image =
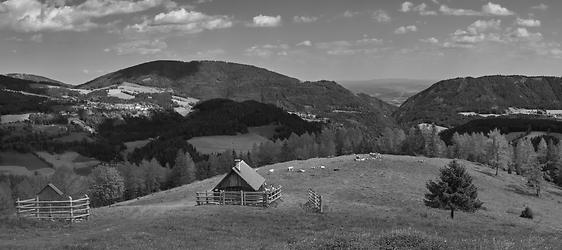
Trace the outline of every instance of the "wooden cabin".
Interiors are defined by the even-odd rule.
[[[246,191],[250,192],[257,191],[262,191],[264,187],[265,183],[265,178],[258,174],[255,169],[252,168],[242,160],[235,160],[235,166],[233,166],[230,172],[214,187],[213,191]]]
[[[63,192],[54,185],[52,183],[48,183],[39,193],[38,191],[37,196],[39,200],[48,201],[61,201],[66,200],[69,198]]]

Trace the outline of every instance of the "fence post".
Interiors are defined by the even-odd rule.
[[[85,194],[86,202],[86,214],[87,212],[86,220],[88,220],[90,215],[90,204],[89,206],[90,201],[88,196],[89,195]]]
[[[243,207],[244,205],[244,194],[243,190],[240,190],[241,204]]]
[[[319,207],[320,213],[323,213],[323,204],[322,197],[320,194],[318,198],[319,202]]]
[[[16,214],[19,219],[20,215],[20,208],[18,207],[20,207],[19,203],[20,205],[20,201],[19,196],[16,201]]]
[[[225,205],[226,201],[226,194],[224,190],[221,190],[221,195],[222,201],[221,205]]]
[[[73,209],[73,205],[72,198],[73,197],[69,196],[70,212],[70,222],[72,223],[74,218]]]
[[[36,206],[35,210],[36,216],[38,219],[40,216],[39,211],[40,213],[39,204],[39,198],[37,195],[35,201],[35,208]]]

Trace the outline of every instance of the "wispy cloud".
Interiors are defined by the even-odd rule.
[[[110,48],[107,48],[103,51],[108,52],[114,52],[118,55],[137,54],[145,55],[158,53],[164,50],[168,47],[167,43],[158,39],[153,40],[138,40],[121,43],[114,46]]]
[[[423,16],[437,15],[437,12],[432,10],[428,10],[428,6],[424,3],[422,3],[416,6],[411,2],[405,1],[407,2],[402,3],[400,9],[398,10],[405,13],[410,12],[414,12],[418,13]]]
[[[168,8],[175,6],[174,2],[170,0],[149,0],[131,1],[119,0],[115,1],[105,0],[88,0],[76,5],[67,5],[65,1],[51,1],[27,0],[7,0],[0,3],[0,27],[8,27],[16,31],[23,32],[54,31],[86,31],[100,26],[94,19],[113,15],[135,13],[140,12],[160,6]]]
[[[373,12],[371,16],[373,19],[380,23],[384,23],[392,21],[390,16],[386,11],[382,10],[377,10]]]
[[[324,42],[316,43],[315,46],[318,49],[325,51],[326,54],[336,56],[347,56],[359,54],[371,54],[380,51],[379,45],[385,44],[382,39],[366,37],[358,40],[341,40],[328,42]]]
[[[294,22],[297,23],[309,23],[316,22],[318,19],[318,17],[312,16],[294,16],[293,19]]]
[[[507,8],[503,7],[499,4],[491,3],[493,2],[488,2],[487,4],[483,5],[481,11],[472,10],[468,9],[459,9],[451,8],[445,5],[441,5],[439,11],[445,15],[458,16],[508,16],[516,14]]]
[[[160,13],[149,19],[145,19],[143,22],[127,26],[124,31],[143,33],[152,33],[156,32],[163,33],[168,33],[174,31],[179,31],[185,33],[198,33],[205,30],[209,30],[222,29],[232,27],[233,23],[230,17],[223,15],[209,15],[196,11],[181,8],[167,12]]]
[[[548,6],[546,4],[542,3],[541,3],[538,5],[532,6],[531,8],[533,9],[540,10],[544,11],[548,9]]]
[[[276,27],[281,26],[282,20],[282,19],[280,15],[274,16],[268,16],[260,14],[260,15],[253,17],[253,22],[248,26],[257,27]]]
[[[255,45],[247,49],[246,49],[244,54],[247,56],[254,57],[269,58],[276,55],[277,56],[284,56],[288,55],[288,51],[290,47],[289,45],[285,44],[276,44],[278,45],[271,44],[267,44],[265,45]]]
[[[407,26],[402,26],[398,28],[393,32],[396,34],[405,34],[411,32],[416,32],[418,30],[417,26],[413,25],[409,25]]]
[[[531,19],[533,18],[527,19],[517,18],[516,23],[517,25],[527,27],[540,27],[541,25],[541,21],[536,19]]]

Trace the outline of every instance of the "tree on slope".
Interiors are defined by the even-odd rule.
[[[91,198],[93,206],[103,206],[108,205],[113,203],[117,200],[122,197],[125,189],[125,185],[123,177],[119,173],[119,172],[116,168],[103,165],[95,168],[89,176],[90,182],[89,194]]]
[[[455,210],[459,210],[469,212],[474,212],[481,207],[483,203],[477,199],[477,187],[472,182],[472,177],[467,173],[466,169],[455,160],[451,162],[444,168],[440,170],[440,175],[438,181],[429,181],[426,185],[429,192],[425,194],[424,202],[426,206],[444,209],[450,209],[451,213],[451,218],[454,218],[454,214]]]
[[[176,187],[193,182],[196,178],[195,172],[195,164],[189,154],[180,149],[177,154],[175,161],[175,164],[171,171],[169,179],[172,187]]]
[[[490,147],[488,151],[490,155],[489,160],[491,164],[495,169],[496,171],[495,175],[497,176],[499,171],[500,167],[503,169],[507,169],[510,158],[510,148],[507,139],[502,135],[498,129],[495,129],[489,133],[488,136],[491,140]]]

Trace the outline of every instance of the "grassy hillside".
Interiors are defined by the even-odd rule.
[[[562,245],[561,231],[562,227],[562,191],[551,186],[547,187],[542,198],[536,198],[527,190],[521,177],[502,173],[497,178],[489,168],[464,162],[479,189],[479,197],[484,203],[484,209],[472,214],[460,213],[452,220],[448,218],[448,211],[438,210],[425,207],[422,202],[425,181],[436,178],[439,169],[450,160],[384,155],[382,160],[355,162],[352,156],[287,162],[264,167],[257,171],[266,177],[267,183],[283,185],[284,192],[281,202],[267,209],[233,206],[194,206],[194,192],[210,189],[220,180],[220,176],[109,207],[95,209],[90,221],[68,226],[17,221],[7,218],[0,223],[0,248],[111,248],[144,249],[149,248],[182,249],[324,249],[361,247],[373,249],[380,243],[379,236],[395,229],[419,230],[454,249],[554,249]],[[302,209],[308,188],[314,188],[323,196],[326,203],[325,214],[313,214]],[[536,215],[534,220],[520,218],[519,213],[527,205],[533,208]],[[286,171],[288,166],[307,170],[303,173]],[[325,164],[326,169],[312,168]]]

